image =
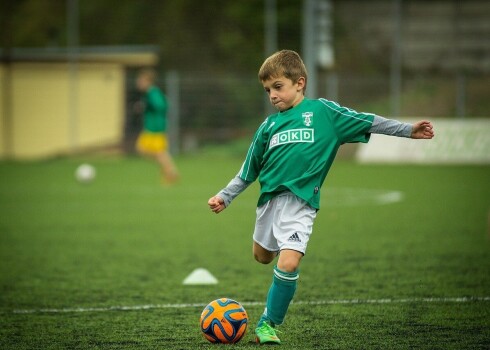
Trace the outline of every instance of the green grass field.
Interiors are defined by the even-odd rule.
[[[19,163],[0,162],[0,349],[215,349],[220,346],[210,344],[199,334],[198,321],[203,306],[217,297],[230,297],[243,303],[250,316],[250,328],[243,340],[231,348],[256,349],[252,330],[263,309],[263,302],[271,280],[272,265],[257,265],[250,252],[258,187],[254,185],[245,192],[221,215],[213,215],[205,203],[234,176],[242,159],[217,152],[176,159],[182,174],[182,183],[169,189],[159,185],[157,170],[152,163],[136,158],[88,158]],[[340,161],[335,164],[323,189],[322,202],[307,253],[302,264],[298,291],[281,331],[282,349],[490,349],[490,166],[398,166],[362,165]],[[181,281],[197,267],[205,267],[220,281],[216,286],[184,286]],[[86,160],[95,165],[98,172],[96,181],[88,185],[77,184],[73,175],[76,166]]]

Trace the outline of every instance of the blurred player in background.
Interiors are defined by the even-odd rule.
[[[145,94],[139,108],[143,116],[143,130],[139,135],[136,144],[137,151],[142,155],[154,157],[160,166],[163,184],[172,184],[178,181],[179,175],[174,162],[168,150],[168,142],[166,134],[167,118],[166,120],[167,106],[167,102],[165,97],[159,88],[155,84],[156,78],[156,74],[154,70],[150,69],[142,69],[137,76],[136,85],[138,90]]]
[[[258,178],[261,186],[261,192],[258,202],[256,222],[253,237],[253,254],[258,263],[269,264],[278,256],[277,265],[273,267],[272,282],[267,295],[266,306],[255,330],[257,343],[280,343],[275,327],[282,324],[297,287],[300,262],[305,253],[320,203],[320,190],[340,146],[345,143],[368,142],[371,134],[375,133],[417,139],[430,139],[434,136],[432,124],[424,120],[411,124],[388,119],[369,113],[360,113],[325,99],[305,99],[307,73],[303,61],[295,51],[282,50],[266,59],[259,71],[259,79],[268,95],[271,103],[279,112],[268,117],[257,130],[242,167],[236,177],[222,190],[207,201],[212,212],[219,213],[230,204],[232,200]]]

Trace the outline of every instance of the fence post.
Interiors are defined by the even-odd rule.
[[[402,0],[393,0],[393,11],[394,27],[392,41],[392,49],[390,69],[390,85],[391,107],[391,114],[393,118],[399,117],[400,113],[401,83],[402,78],[401,75],[401,63],[402,33]]]
[[[180,80],[178,72],[174,70],[167,72],[165,76],[165,91],[169,106],[167,116],[168,127],[167,128],[167,133],[169,140],[170,148],[170,152],[175,155],[179,154],[180,150]]]
[[[80,58],[79,35],[80,26],[79,21],[79,4],[78,0],[67,0],[67,47],[68,69],[68,73],[69,89],[68,94],[69,98],[68,123],[69,128],[68,133],[69,138],[68,142],[71,152],[77,151],[79,144],[79,76],[79,62]]]

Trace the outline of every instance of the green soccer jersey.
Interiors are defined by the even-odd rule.
[[[311,100],[305,98],[300,104],[288,110],[269,116],[261,125],[255,133],[253,140],[239,174],[240,178],[249,182],[255,181],[258,177],[261,187],[261,192],[258,202],[259,207],[281,192],[290,191],[307,202],[314,208],[319,209],[320,205],[320,189],[329,170],[340,146],[345,143],[368,142],[370,137],[369,131],[374,118],[374,114],[362,113],[341,106],[336,103],[325,99]]]
[[[144,97],[145,106],[144,115],[144,130],[152,132],[165,132],[166,128],[166,120],[167,104],[166,100],[164,96],[161,92],[158,87],[152,86],[146,93]]]

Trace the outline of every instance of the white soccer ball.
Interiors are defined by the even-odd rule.
[[[88,183],[94,180],[96,175],[96,171],[94,167],[92,165],[88,164],[82,164],[76,169],[75,176],[77,180],[78,181],[82,183]]]

